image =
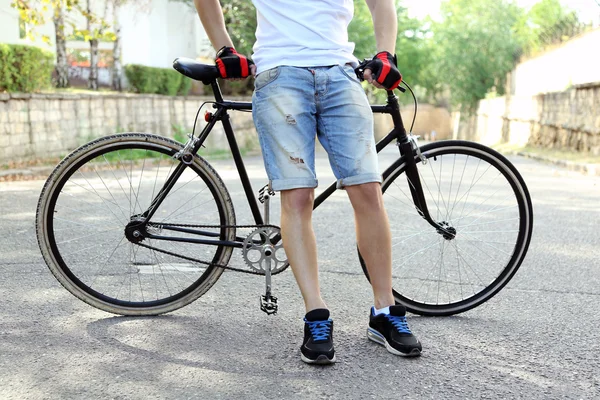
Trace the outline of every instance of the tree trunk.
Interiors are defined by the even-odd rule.
[[[54,18],[56,45],[56,73],[57,77],[56,82],[56,87],[61,88],[65,88],[69,86],[68,68],[68,64],[66,46],[66,39],[64,29],[64,11],[62,2],[59,2],[54,9]]]
[[[88,81],[88,88],[94,90],[98,90],[98,69],[97,65],[98,61],[98,39],[94,37],[90,41],[90,71]],[[88,32],[92,33],[92,25],[91,16],[92,14],[90,0],[87,0],[87,28]]]
[[[122,91],[122,75],[121,52],[121,26],[118,19],[118,2],[115,2],[113,9],[114,17],[114,32],[116,37],[114,42],[113,53],[112,85],[112,90]]]
[[[88,83],[88,88],[94,90],[98,89],[98,44],[99,43],[98,39],[91,39],[90,42],[90,73]]]

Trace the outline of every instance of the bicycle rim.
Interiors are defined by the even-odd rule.
[[[126,239],[125,228],[134,216],[144,213],[179,162],[172,157],[181,145],[166,139],[146,134],[124,134],[98,140],[75,151],[56,169],[43,190],[38,211],[38,235],[43,254],[50,268],[65,287],[78,297],[96,307],[119,314],[156,314],[173,310],[189,303],[207,291],[221,274],[223,269],[190,261],[138,245],[143,244],[180,255],[222,265],[228,262],[232,248],[152,239],[145,239],[138,244]],[[186,233],[169,231],[161,228],[169,224],[187,224],[225,225],[235,223],[231,201],[216,173],[198,158],[184,172],[150,220],[153,224],[152,233],[168,237],[199,237]],[[216,228],[212,239],[230,239],[235,236],[234,229]]]
[[[489,148],[469,142],[449,141],[423,146],[422,151],[427,158],[426,164],[416,160],[429,212],[434,219],[455,232],[456,237],[441,234],[419,215],[411,196],[408,182],[404,173],[405,165],[402,159],[386,173],[382,188],[392,231],[392,271],[395,298],[413,312],[424,315],[450,315],[466,311],[486,301],[494,295],[511,279],[525,257],[532,233],[532,209],[530,197],[524,182],[512,164],[502,156]]]

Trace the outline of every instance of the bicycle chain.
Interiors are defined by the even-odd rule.
[[[146,248],[179,258],[206,265],[249,274],[258,275],[264,275],[264,272],[252,271],[225,265],[217,264],[178,254],[165,250],[160,249],[138,242],[137,245]],[[204,225],[182,224],[174,224],[168,223],[169,226],[197,228],[255,228],[271,227],[277,229],[281,229],[277,226],[268,224],[258,225]],[[148,223],[148,226],[160,228],[168,224]]]

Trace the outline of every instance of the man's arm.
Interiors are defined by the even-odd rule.
[[[218,50],[224,47],[233,48],[233,43],[226,29],[222,9],[219,0],[193,0],[204,29],[213,47]],[[233,80],[240,80],[247,77],[248,72],[254,76],[256,72],[256,67],[253,62],[245,57],[234,52],[235,62],[237,66],[231,69],[230,61],[224,63],[217,58],[217,62],[221,62],[220,66],[221,70],[221,77],[229,79],[230,76],[241,76],[244,78],[233,78]],[[221,51],[216,57],[221,57]],[[227,56],[232,56],[228,52]]]
[[[194,0],[194,3],[203,26],[213,47],[217,50],[225,46],[230,47],[234,47],[231,39],[226,29],[222,9],[219,0]]]
[[[395,54],[396,39],[398,31],[397,24],[397,14],[394,0],[365,0],[368,6],[372,16],[377,46],[377,52],[386,51]]]
[[[377,47],[377,52],[386,51],[395,55],[395,51],[397,32],[397,14],[394,0],[365,0],[368,6],[372,16]],[[365,69],[364,74],[364,79],[378,88],[383,89],[384,87],[374,80],[370,69]]]

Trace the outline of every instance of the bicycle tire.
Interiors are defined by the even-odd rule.
[[[531,239],[533,224],[533,208],[529,192],[523,178],[510,161],[494,150],[473,142],[453,140],[430,143],[421,147],[421,152],[427,159],[426,165],[414,154],[430,214],[436,221],[445,223],[456,230],[455,238],[447,239],[420,216],[412,200],[404,172],[406,167],[405,156],[401,157],[384,172],[382,186],[384,201],[392,229],[393,266],[392,270],[395,302],[402,304],[412,313],[427,316],[446,316],[464,312],[480,305],[494,296],[512,279],[524,260]],[[488,185],[483,192],[470,193],[483,179]],[[412,227],[416,231],[401,230],[398,237],[397,226],[402,224]],[[464,178],[470,179],[470,186],[462,193],[461,188]],[[359,258],[363,271],[369,280],[368,272],[359,250]],[[443,167],[444,160],[452,161],[452,169]],[[436,298],[428,297],[431,288],[435,291],[437,285]],[[466,206],[473,207],[469,214],[465,214]],[[457,206],[462,210],[460,216],[456,218]],[[427,287],[427,295],[421,296],[423,287]],[[455,176],[460,178],[453,189],[453,182]],[[477,247],[477,243],[488,246],[483,250]],[[476,211],[487,202],[486,208]],[[465,295],[467,288],[473,293]],[[442,179],[450,176],[450,182]],[[489,268],[495,269],[490,275]],[[470,282],[462,282],[465,277]],[[486,175],[491,170],[493,175]]]
[[[203,260],[198,254],[206,256],[210,265],[202,265],[139,246],[126,239],[124,230],[132,215],[144,210],[161,187],[160,181],[166,178],[179,162],[172,157],[183,148],[182,144],[164,137],[145,133],[124,133],[101,138],[79,147],[61,161],[48,178],[42,190],[37,206],[36,227],[38,243],[45,262],[53,274],[68,291],[91,306],[111,313],[123,315],[157,315],[178,309],[196,300],[211,288],[224,270],[216,265],[227,265],[234,248],[225,246],[213,246],[144,239],[145,243],[186,255],[190,254]],[[208,162],[196,155],[150,220],[170,223],[181,222],[218,225],[235,225],[235,214],[230,196],[222,180]],[[235,229],[222,227],[214,234],[222,240],[235,240]],[[189,219],[199,214],[210,220]],[[152,229],[163,230],[160,225]]]

